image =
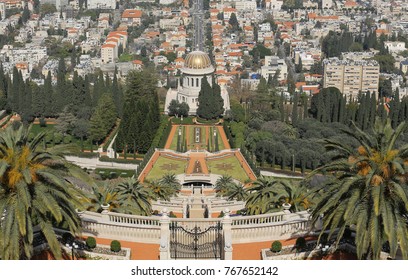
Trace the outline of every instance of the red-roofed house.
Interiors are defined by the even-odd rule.
[[[133,69],[136,70],[142,70],[143,66],[143,62],[140,60],[134,60],[132,61]]]
[[[122,14],[122,22],[124,22],[128,24],[129,25],[140,25],[141,23],[142,12],[141,10],[131,9],[126,9]]]
[[[224,17],[224,21],[227,22],[228,22],[228,21],[230,18],[233,12],[236,16],[237,14],[237,10],[234,8],[230,8],[228,7],[223,9]]]

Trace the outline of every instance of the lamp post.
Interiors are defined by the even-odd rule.
[[[67,243],[66,246],[67,248],[71,249],[71,259],[74,260],[75,260],[74,249],[78,249],[79,245],[78,247],[78,244],[75,243],[75,240],[71,245]]]

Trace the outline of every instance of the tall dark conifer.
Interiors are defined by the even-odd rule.
[[[299,95],[296,93],[295,92],[293,99],[293,106],[291,119],[292,121],[292,125],[295,126],[297,125],[298,121],[298,111]]]

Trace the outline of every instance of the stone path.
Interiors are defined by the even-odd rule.
[[[228,139],[222,126],[220,128],[219,126],[218,133],[219,131],[219,136],[220,136],[223,142],[225,149],[231,149],[231,147],[229,143]]]
[[[177,129],[178,125],[172,125],[172,127],[167,139],[166,143],[164,148],[166,149],[170,149],[172,141]]]
[[[200,162],[201,167],[202,171],[202,174],[209,174],[208,168],[205,160],[206,156],[205,153],[191,153],[189,163],[187,169],[186,174],[192,174],[197,172],[194,172],[194,168],[196,161]]]

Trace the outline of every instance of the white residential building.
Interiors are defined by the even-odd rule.
[[[273,11],[280,11],[283,4],[283,1],[277,0],[266,0],[265,3],[266,8],[265,6],[265,8]]]
[[[396,42],[390,41],[385,41],[384,44],[385,48],[386,48],[390,51],[388,52],[395,53],[401,52],[405,50],[406,50],[405,43],[406,42],[394,41]]]
[[[171,29],[173,30],[180,26],[182,24],[182,20],[178,17],[173,17],[175,18],[164,19],[160,19],[159,21],[159,25],[161,29]]]
[[[331,0],[322,0],[322,9],[331,9],[333,5],[333,1]]]
[[[242,0],[240,1],[236,1],[235,4],[235,8],[239,11],[255,11],[257,9],[257,5],[255,0]]]
[[[380,68],[378,62],[374,60],[341,60],[336,57],[323,60],[324,71],[323,82],[323,88],[334,87],[338,88],[340,92],[355,99],[357,98],[360,92],[369,92],[377,96],[379,84],[379,74]]]
[[[159,0],[159,4],[162,5],[169,5],[174,3],[178,1],[176,0]]]
[[[115,9],[116,7],[116,0],[87,0],[87,8],[90,9]]]
[[[279,70],[279,80],[286,80],[288,73],[288,68],[284,60],[276,56],[265,56],[265,62],[264,66],[261,67],[260,72],[261,76],[267,80],[268,80],[269,76],[273,77],[278,70]]]
[[[107,43],[107,44],[102,45],[101,50],[101,59],[103,64],[115,62],[118,57],[118,49],[116,44],[111,44]]]

